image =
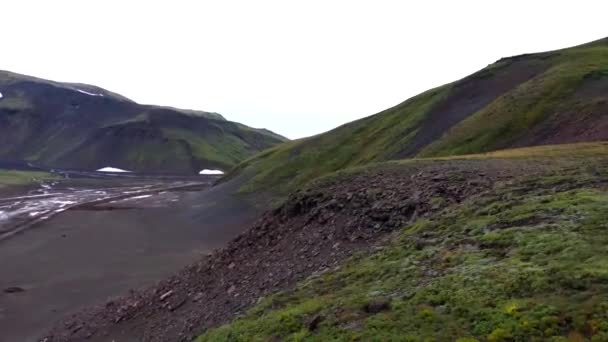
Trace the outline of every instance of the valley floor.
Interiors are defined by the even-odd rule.
[[[38,341],[43,334],[66,315],[92,305],[104,304],[113,297],[127,293],[132,289],[153,283],[171,274],[177,269],[224,245],[250,223],[257,214],[255,209],[217,189],[208,189],[213,180],[199,177],[197,184],[186,186],[194,182],[150,178],[121,180],[91,179],[64,180],[50,190],[35,190],[31,185],[29,194],[24,194],[16,189],[7,190],[2,197],[18,198],[0,202],[10,219],[1,222],[0,232],[4,232],[4,239],[0,241],[0,342]]]

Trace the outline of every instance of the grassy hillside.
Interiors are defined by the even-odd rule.
[[[227,170],[250,156],[287,139],[264,129],[256,129],[228,121],[221,114],[138,104],[122,96],[97,87],[83,84],[53,82],[0,70],[0,160],[23,160],[46,166],[95,170],[107,165],[134,171],[158,172],[193,173],[205,168],[218,168]]]
[[[505,58],[464,79],[428,91],[380,113],[345,125],[320,135],[279,145],[238,165],[229,176],[245,175],[248,179],[241,191],[269,191],[282,196],[313,179],[337,170],[377,162],[415,157],[448,156],[469,153],[477,153],[512,147],[608,139],[608,40],[604,39],[596,42],[558,51]]]
[[[372,180],[375,172],[385,179],[387,166],[402,169],[395,172],[409,181],[411,166],[433,164],[435,170],[444,170],[443,176],[431,178],[440,189],[449,189],[472,179],[459,180],[457,169],[464,167],[475,174],[492,170],[484,167],[501,161],[510,162],[510,167],[495,168],[505,176],[490,189],[447,204],[441,195],[431,201],[437,209],[431,216],[415,218],[393,234],[383,248],[357,254],[341,267],[312,276],[291,289],[269,296],[229,324],[206,332],[197,341],[457,341],[608,341],[608,238],[606,234],[608,192],[605,185],[608,180],[608,143],[589,143],[571,145],[536,147],[460,157],[392,162],[340,172],[317,181],[310,187],[324,189],[330,184],[346,185],[357,177]],[[391,190],[374,185],[367,190],[381,193]],[[524,169],[533,164],[532,173]]]

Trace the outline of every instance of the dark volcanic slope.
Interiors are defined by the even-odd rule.
[[[593,43],[557,51],[504,58],[463,79],[428,91],[380,113],[345,125],[320,135],[280,145],[241,164],[232,175],[244,172],[253,176],[243,190],[269,190],[283,195],[314,178],[347,167],[417,156],[443,156],[483,152],[512,147],[599,140],[608,139],[608,40],[604,39]]]
[[[138,104],[121,96],[91,85],[61,83],[0,71],[0,159],[11,160],[24,160],[48,166],[84,169],[97,169],[108,165],[134,171],[193,173],[205,168],[216,168],[227,169],[248,157],[286,139],[266,130],[256,129],[225,120],[220,114]]]

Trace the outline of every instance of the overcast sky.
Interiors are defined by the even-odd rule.
[[[90,83],[122,94],[138,102],[219,112],[229,119],[257,127],[265,127],[292,138],[317,134],[349,121],[381,111],[425,90],[463,77],[504,56],[555,49],[587,42],[608,36],[608,1],[427,1],[309,1],[168,1],[0,0],[1,69],[62,81]]]

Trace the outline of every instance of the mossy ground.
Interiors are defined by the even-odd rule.
[[[0,189],[11,186],[20,186],[25,185],[32,184],[38,181],[43,180],[55,179],[56,176],[46,172],[28,171],[6,170],[0,169]]]
[[[444,210],[431,218],[418,220],[400,230],[384,249],[369,256],[361,255],[353,258],[342,268],[308,280],[294,289],[271,296],[231,323],[205,333],[197,341],[500,341],[608,341],[608,187],[606,144],[591,144],[586,146],[548,147],[500,152],[483,158],[532,157],[552,151],[543,162],[555,166],[569,158],[568,164],[537,175],[517,178],[497,185],[493,192],[474,197]],[[389,308],[373,312],[365,309],[367,304],[378,301],[389,304]]]
[[[211,165],[225,169],[229,168],[235,165],[240,161],[246,159],[251,153],[245,141],[241,140],[235,136],[222,134],[210,134],[204,137],[198,136],[194,133],[183,130],[175,130],[165,129],[165,135],[171,139],[187,141],[191,148],[193,156],[198,160],[203,160]]]

